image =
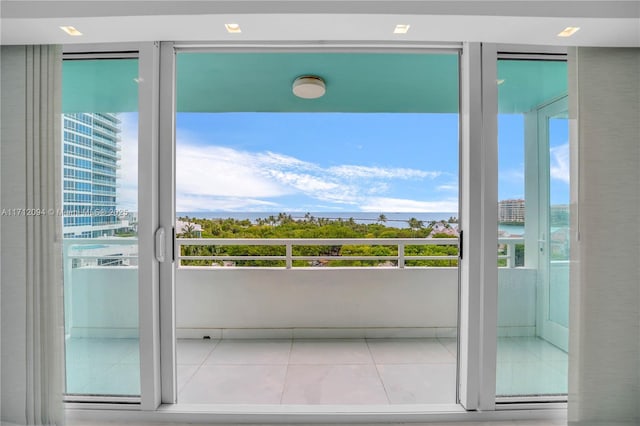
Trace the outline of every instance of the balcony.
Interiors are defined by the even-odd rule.
[[[113,147],[109,149],[110,148],[104,148],[100,145],[99,144],[95,144],[93,148],[94,152],[98,153],[107,157],[113,160],[121,160],[121,155],[119,151]]]
[[[407,254],[407,248],[422,245],[457,246],[457,239],[432,239],[248,240],[177,239],[176,322],[179,402],[186,403],[338,404],[368,404],[455,403],[458,292],[458,271],[456,266],[416,266],[423,262],[456,262],[456,255],[422,256]],[[137,323],[137,240],[109,238],[85,240],[65,240],[65,274],[68,393],[107,393],[132,396],[139,392]],[[528,395],[532,393],[566,393],[566,353],[536,336],[536,269],[515,267],[514,249],[523,239],[500,239],[506,266],[499,269],[499,292],[498,395]],[[395,254],[382,256],[314,256],[301,253],[300,247],[315,246],[349,247],[355,245],[395,247]],[[276,248],[282,252],[267,256],[228,255],[223,249],[234,246],[247,248],[258,246]],[[214,255],[196,254],[196,247],[218,247]],[[379,266],[343,266],[346,261]],[[272,266],[247,266],[254,262],[272,262]],[[99,351],[98,362],[89,362],[92,352]]]
[[[93,136],[94,145],[97,144],[103,145],[107,147],[112,149],[121,150],[121,147],[119,143],[119,137],[115,136],[106,137],[99,133],[94,133]]]

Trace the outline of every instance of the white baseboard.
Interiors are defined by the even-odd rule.
[[[201,339],[208,336],[212,339],[259,339],[324,338],[455,338],[458,330],[454,327],[402,327],[400,328],[244,328],[240,329],[222,328],[176,328],[176,337],[180,339]]]
[[[121,328],[75,327],[71,327],[70,332],[70,337],[77,338],[139,338],[139,332],[138,328]]]
[[[457,329],[452,327],[377,327],[375,328],[176,328],[176,337],[180,339],[201,339],[207,335],[212,339],[267,339],[318,338],[457,338]],[[139,332],[137,328],[109,328],[71,327],[70,336],[77,338],[138,338]],[[536,332],[535,326],[498,326],[498,337],[534,337]]]
[[[536,326],[498,326],[498,337],[534,337],[536,334]]]

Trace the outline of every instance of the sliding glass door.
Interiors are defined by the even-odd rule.
[[[63,233],[66,381],[67,400],[81,400],[94,396],[101,400],[117,397],[137,397],[140,393],[139,337],[138,316],[138,241],[137,237],[138,207],[138,86],[138,60],[134,57],[119,59],[76,59],[66,59],[63,64],[62,170],[63,186],[63,211],[59,212],[62,217]]]
[[[63,156],[66,356],[68,399],[140,402],[152,408],[160,399],[166,403],[310,405],[352,404],[405,407],[409,404],[451,404],[491,396],[492,384],[474,390],[476,370],[493,371],[493,360],[486,360],[479,337],[491,334],[473,328],[461,348],[467,358],[459,365],[472,368],[458,375],[458,322],[466,313],[490,309],[497,314],[496,395],[501,398],[565,397],[568,323],[568,135],[566,113],[566,64],[562,61],[501,59],[497,64],[498,198],[486,188],[491,173],[484,171],[474,193],[459,195],[461,170],[478,169],[492,153],[491,132],[483,133],[490,116],[473,128],[484,134],[473,155],[459,162],[460,124],[480,118],[490,99],[468,107],[466,119],[459,110],[460,51],[383,53],[218,52],[184,49],[164,42],[147,62],[141,79],[137,57],[90,59],[74,56],[65,62]],[[466,287],[459,285],[459,199],[470,202],[466,218],[478,219],[498,202],[498,237],[465,231],[465,261],[482,271],[483,248],[490,247],[492,272],[498,246],[497,280],[468,276],[467,289],[485,288],[478,298],[459,297]],[[316,99],[297,98],[292,89],[298,78],[310,72],[324,86],[324,95]],[[138,162],[138,88],[148,103],[140,103],[141,155]],[[497,286],[497,307],[481,295]],[[458,397],[456,383],[470,395]],[[484,87],[497,76],[483,75]],[[145,214],[139,222],[138,198]],[[148,185],[149,191],[138,191],[138,183]]]
[[[505,58],[498,62],[498,188],[498,338],[496,394],[500,397],[528,398],[567,394],[569,240],[569,163],[567,109],[567,74],[565,61],[533,60],[509,60]]]

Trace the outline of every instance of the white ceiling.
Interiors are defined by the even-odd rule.
[[[103,1],[3,0],[0,6],[2,44],[139,42],[160,40],[228,42],[300,41],[315,42],[452,42],[477,41],[516,44],[574,46],[640,46],[640,0],[628,1],[459,1],[455,0],[443,1],[296,0],[172,1]],[[570,38],[557,38],[557,33],[568,26],[578,26],[582,29]],[[70,37],[58,28],[62,25],[72,25],[84,34],[79,37]],[[242,34],[227,34],[223,24],[231,22],[241,24]],[[409,33],[402,35],[392,34],[396,24],[411,24]]]

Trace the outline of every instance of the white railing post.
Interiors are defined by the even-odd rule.
[[[285,248],[286,246],[286,269],[291,269],[293,265],[292,264],[292,244],[291,242],[287,242]]]
[[[509,241],[507,245],[508,264],[508,268],[515,268],[515,244],[513,241]]]
[[[404,251],[405,247],[404,243],[398,243],[397,249],[398,251],[398,268],[404,269],[405,265],[405,253]]]

